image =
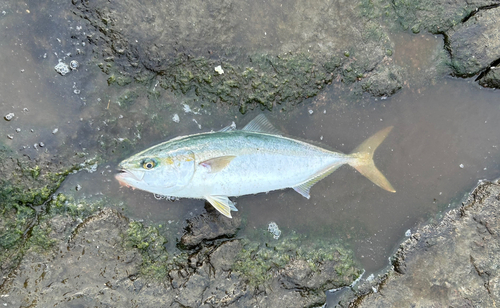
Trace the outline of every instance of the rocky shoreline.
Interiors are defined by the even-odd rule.
[[[68,175],[97,164],[101,157],[115,151],[131,152],[137,139],[118,142],[113,134],[99,134],[86,139],[87,130],[70,137],[86,144],[100,143],[103,147],[86,153],[65,149],[39,151],[32,159],[0,144],[0,191],[2,220],[0,224],[1,269],[0,302],[7,307],[65,306],[130,307],[317,307],[326,303],[325,291],[344,287],[338,299],[338,307],[442,307],[497,307],[499,303],[499,214],[500,185],[496,182],[481,182],[462,206],[446,213],[440,222],[419,227],[401,246],[392,260],[392,269],[377,280],[349,287],[363,272],[347,246],[340,242],[321,239],[309,240],[293,233],[277,242],[264,239],[252,242],[237,235],[244,222],[238,216],[229,221],[210,210],[189,219],[182,228],[183,234],[175,244],[178,254],[166,250],[168,240],[161,226],[148,226],[128,218],[115,205],[105,200],[97,204],[82,204],[56,191]],[[97,65],[106,76],[108,84],[115,87],[132,87],[117,100],[124,114],[140,95],[156,98],[156,85],[175,95],[193,95],[208,103],[215,103],[244,112],[254,108],[283,111],[319,94],[331,84],[360,96],[367,94],[384,98],[422,77],[394,60],[395,43],[390,36],[391,30],[432,33],[444,37],[443,54],[437,57],[435,67],[425,72],[425,79],[434,80],[444,76],[473,77],[483,87],[500,88],[500,4],[497,0],[461,1],[357,1],[333,5],[329,0],[303,4],[293,3],[283,9],[289,18],[266,19],[269,24],[253,24],[251,16],[266,16],[265,8],[228,0],[162,4],[138,7],[135,1],[118,2],[73,0],[69,10],[86,25],[73,28],[67,42],[84,41],[93,49],[80,59]],[[112,127],[109,131],[127,131],[132,136],[140,136],[140,125],[129,122],[118,125],[116,114],[102,122],[99,114],[91,121]],[[30,11],[14,4],[5,11]],[[249,21],[239,26],[238,21],[249,17]],[[271,3],[269,9],[280,10]],[[148,129],[162,131],[164,127]]]

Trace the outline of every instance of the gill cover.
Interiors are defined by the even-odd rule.
[[[174,192],[183,188],[190,182],[194,174],[195,166],[195,158],[194,153],[190,150],[183,149],[179,149],[169,153],[165,159],[165,163],[163,168],[161,168],[161,177],[165,182],[165,187],[167,187],[169,192]]]

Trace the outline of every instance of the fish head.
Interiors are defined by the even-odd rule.
[[[118,165],[119,171],[115,176],[121,185],[163,195],[175,196],[175,192],[185,187],[191,180],[193,176],[195,168],[195,157],[192,151],[184,149],[179,149],[171,151],[144,151],[133,156],[123,161]]]

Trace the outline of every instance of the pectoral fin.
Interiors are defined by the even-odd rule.
[[[201,162],[200,165],[209,169],[209,172],[213,173],[218,172],[222,170],[229,165],[229,163],[237,156],[230,155],[228,156],[223,156],[214,158]]]
[[[222,214],[228,218],[232,218],[230,211],[238,211],[234,205],[234,203],[226,196],[205,196],[205,199],[216,209]]]

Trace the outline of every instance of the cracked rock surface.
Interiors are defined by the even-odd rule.
[[[500,60],[500,24],[498,21],[500,18],[500,7],[493,8],[479,11],[463,23],[447,33],[452,60],[452,64],[457,75],[465,77],[473,76],[491,67],[494,62]]]
[[[342,263],[335,259],[327,260],[313,269],[307,261],[299,259],[291,260],[283,269],[270,269],[271,279],[260,285],[253,285],[240,273],[234,271],[233,266],[244,246],[243,240],[223,238],[211,245],[205,246],[198,243],[198,250],[190,253],[188,263],[170,270],[167,277],[159,281],[146,278],[140,274],[142,259],[140,251],[125,244],[130,221],[116,210],[105,209],[78,223],[66,216],[55,216],[49,224],[63,233],[57,233],[61,241],[51,253],[42,253],[32,249],[27,252],[18,268],[8,277],[2,288],[10,290],[0,298],[0,304],[9,307],[202,307],[315,307],[324,303],[326,290],[349,284],[352,276],[342,276],[338,271]],[[198,218],[197,228],[204,231],[203,218]],[[215,233],[205,240],[215,240],[219,235]],[[207,221],[206,225],[211,225],[214,221]]]
[[[349,307],[498,307],[500,303],[500,245],[500,185],[496,183],[481,183],[471,194],[463,206],[448,212],[438,225],[427,225],[412,235],[406,242],[402,244],[393,261],[394,270],[388,273],[384,279],[368,293],[351,302]]]

